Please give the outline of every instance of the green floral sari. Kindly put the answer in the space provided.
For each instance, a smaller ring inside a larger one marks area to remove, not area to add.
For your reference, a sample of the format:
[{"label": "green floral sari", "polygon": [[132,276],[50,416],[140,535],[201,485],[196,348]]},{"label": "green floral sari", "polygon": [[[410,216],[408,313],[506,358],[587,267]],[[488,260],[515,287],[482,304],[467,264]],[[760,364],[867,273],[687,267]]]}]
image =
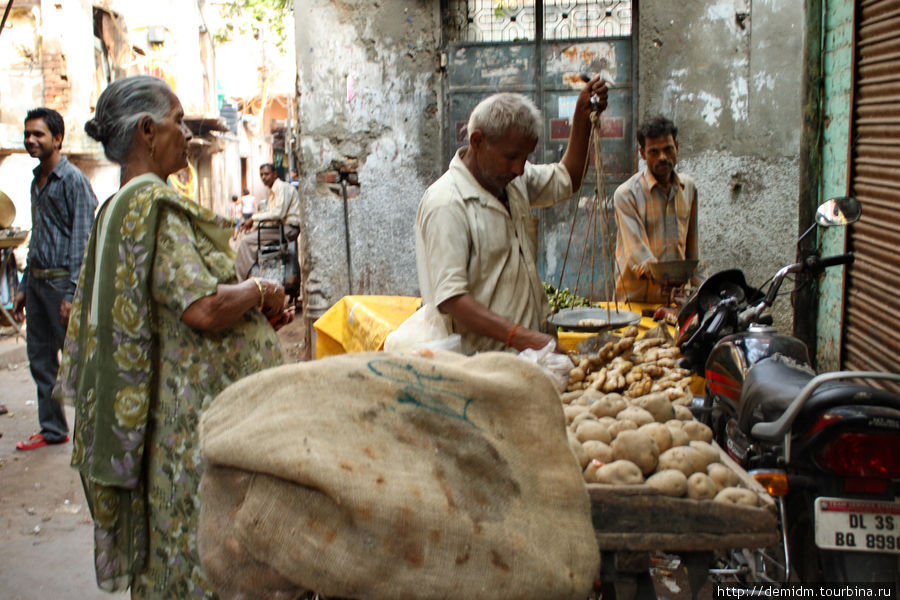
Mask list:
[{"label": "green floral sari", "polygon": [[181,321],[181,314],[196,300],[215,293],[218,283],[234,283],[233,252],[228,245],[233,223],[178,195],[154,175],[136,177],[101,208],[92,231],[73,305],[54,397],[74,404],[76,411],[72,465],[80,471],[95,526],[95,563],[98,585],[109,592],[131,586],[133,598],[214,598],[201,571],[196,548],[197,490],[203,466],[198,447],[197,430],[200,414],[220,391],[241,377],[284,362],[276,335],[260,312],[251,309],[228,330],[214,333],[195,331]]}]

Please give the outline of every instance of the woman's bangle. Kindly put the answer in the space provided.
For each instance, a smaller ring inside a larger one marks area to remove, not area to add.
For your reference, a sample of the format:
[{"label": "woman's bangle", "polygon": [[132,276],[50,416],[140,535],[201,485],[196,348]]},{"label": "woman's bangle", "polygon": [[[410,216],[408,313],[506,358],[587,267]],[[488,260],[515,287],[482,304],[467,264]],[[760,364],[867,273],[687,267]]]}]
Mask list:
[{"label": "woman's bangle", "polygon": [[262,310],[264,306],[264,294],[262,285],[260,280],[256,277],[249,278],[255,283],[259,291],[260,296],[260,300],[258,308]]},{"label": "woman's bangle", "polygon": [[511,329],[508,335],[506,342],[506,346],[509,347],[512,345],[512,340],[513,336],[517,330],[520,326],[520,323],[517,322]]}]

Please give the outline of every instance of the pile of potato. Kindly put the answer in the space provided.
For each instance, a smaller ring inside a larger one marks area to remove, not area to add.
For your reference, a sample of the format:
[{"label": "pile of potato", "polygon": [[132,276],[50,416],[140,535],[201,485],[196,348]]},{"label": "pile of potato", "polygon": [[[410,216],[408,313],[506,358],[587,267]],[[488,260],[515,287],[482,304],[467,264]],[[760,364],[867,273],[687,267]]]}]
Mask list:
[{"label": "pile of potato", "polygon": [[571,372],[568,391],[562,395],[571,449],[582,466],[586,482],[619,485],[647,484],[665,495],[757,506],[760,500],[754,491],[740,487],[738,474],[720,462],[718,449],[711,445],[712,433],[709,427],[695,420],[688,407],[692,401],[689,372],[674,365],[679,351],[662,331],[636,341],[637,327],[628,327],[621,336],[606,343],[597,353],[584,357]]}]

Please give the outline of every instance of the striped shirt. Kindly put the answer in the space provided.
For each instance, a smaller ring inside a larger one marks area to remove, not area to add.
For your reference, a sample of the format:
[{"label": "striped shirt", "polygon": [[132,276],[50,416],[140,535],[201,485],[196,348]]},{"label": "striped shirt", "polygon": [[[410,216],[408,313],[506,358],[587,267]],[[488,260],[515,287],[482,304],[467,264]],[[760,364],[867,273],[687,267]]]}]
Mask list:
[{"label": "striped shirt", "polygon": [[77,283],[97,204],[97,200],[86,176],[63,155],[59,160],[42,188],[38,189],[41,165],[35,167],[31,191],[32,228],[26,265],[22,281],[22,289],[25,289],[31,271],[35,269],[55,269],[68,271],[67,284],[69,288],[65,299],[71,302]]},{"label": "striped shirt", "polygon": [[655,303],[668,301],[667,291],[651,279],[648,263],[657,261],[699,259],[697,227],[697,193],[693,178],[673,173],[674,183],[666,193],[649,170],[646,169],[634,175],[617,189],[614,196],[615,216],[617,228],[616,259],[618,273],[617,282],[617,298],[624,300]]}]

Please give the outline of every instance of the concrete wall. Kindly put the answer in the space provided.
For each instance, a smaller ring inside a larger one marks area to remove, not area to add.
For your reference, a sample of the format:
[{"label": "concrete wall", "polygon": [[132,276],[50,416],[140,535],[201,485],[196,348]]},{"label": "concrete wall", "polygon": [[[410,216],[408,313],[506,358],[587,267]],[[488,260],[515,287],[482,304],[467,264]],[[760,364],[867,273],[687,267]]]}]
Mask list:
[{"label": "concrete wall", "polygon": [[[742,268],[751,284],[760,285],[779,267],[794,261],[798,225],[799,155],[800,146],[803,15],[802,3],[773,0],[694,0],[680,3],[675,11],[670,3],[642,2],[639,15],[638,120],[660,113],[672,118],[679,128],[679,169],[696,177],[700,196],[700,249],[710,274],[726,268]],[[785,326],[790,320],[790,305],[786,301],[776,305],[778,325]]]},{"label": "concrete wall", "polygon": [[[299,155],[305,208],[304,248],[308,316],[315,318],[345,293],[418,294],[414,258],[413,223],[421,192],[442,172],[439,133],[445,117],[435,53],[441,44],[439,2],[358,1],[354,2],[295,0],[297,24]],[[750,282],[760,285],[781,266],[794,260],[798,225],[799,153],[800,147],[803,14],[802,3],[761,0],[690,0],[673,9],[671,3],[641,2],[638,23],[638,120],[661,112],[679,125],[680,169],[696,177],[700,192],[700,246],[709,273],[740,266]],[[349,276],[345,248],[343,206],[333,172],[358,158],[359,195],[348,201],[351,265]],[[778,325],[789,329],[791,306],[783,301],[776,316]]]},{"label": "concrete wall", "polygon": [[[394,0],[331,1],[295,0],[297,57],[298,123],[298,158],[305,215],[302,233],[306,316],[315,319],[346,293],[365,294],[418,295],[413,228],[417,204],[425,188],[440,174],[440,80],[437,51],[440,38],[439,2],[428,0],[401,2]],[[358,185],[350,185],[346,226],[350,232],[350,273],[345,245],[344,201],[335,175],[343,164],[345,170],[356,170]]]}]

